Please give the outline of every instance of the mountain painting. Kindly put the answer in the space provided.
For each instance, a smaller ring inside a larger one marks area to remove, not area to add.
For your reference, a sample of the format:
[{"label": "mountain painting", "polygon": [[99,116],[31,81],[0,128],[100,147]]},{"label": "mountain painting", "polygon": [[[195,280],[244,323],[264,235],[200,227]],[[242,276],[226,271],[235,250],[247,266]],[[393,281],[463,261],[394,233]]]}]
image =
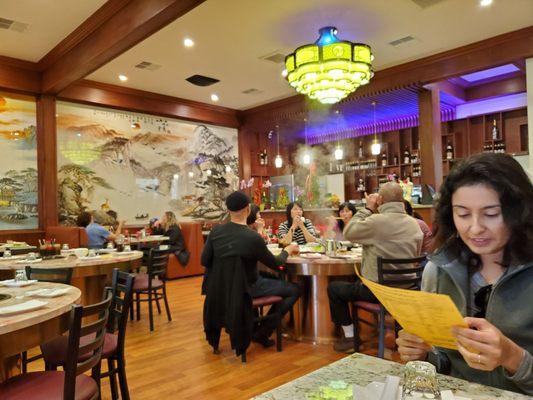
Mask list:
[{"label": "mountain painting", "polygon": [[38,202],[37,156],[36,133],[36,104],[34,100],[4,96],[0,94],[0,230],[36,229],[38,225]]},{"label": "mountain painting", "polygon": [[147,223],[152,217],[159,217],[166,211],[173,211],[181,219],[221,219],[225,213],[224,198],[238,187],[238,150],[236,129],[199,124],[153,116],[60,102],[57,106],[57,126],[59,219],[62,224],[74,224],[78,213],[87,210],[112,210],[118,212],[118,219],[124,219],[128,224]]}]

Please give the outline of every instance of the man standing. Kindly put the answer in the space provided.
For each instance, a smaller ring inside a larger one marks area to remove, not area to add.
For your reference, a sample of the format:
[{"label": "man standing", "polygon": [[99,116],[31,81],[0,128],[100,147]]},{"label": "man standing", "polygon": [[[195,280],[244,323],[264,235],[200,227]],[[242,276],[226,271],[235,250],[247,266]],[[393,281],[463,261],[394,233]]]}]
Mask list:
[{"label": "man standing", "polygon": [[[253,298],[265,296],[279,296],[283,298],[280,307],[280,312],[282,316],[290,310],[300,295],[299,287],[295,284],[281,280],[264,278],[259,275],[257,265],[258,261],[275,270],[286,261],[288,255],[297,253],[298,245],[288,245],[276,258],[268,249],[263,238],[255,231],[247,227],[247,218],[250,212],[250,199],[246,194],[237,191],[229,195],[226,200],[226,204],[230,217],[230,222],[215,227],[211,232],[205,244],[202,254],[201,263],[207,270],[207,282],[218,267],[218,273],[223,269],[229,270],[233,266],[227,260],[239,260],[244,270],[245,278],[244,288]],[[261,344],[265,347],[273,346],[274,341],[269,338],[276,326],[276,321],[271,319],[269,323],[261,326],[253,333],[252,340]],[[207,283],[208,289],[214,287],[217,291],[223,283],[217,282]],[[221,280],[221,275],[217,275],[217,279]],[[226,316],[231,311],[225,310]]]},{"label": "man standing", "polygon": [[[416,221],[405,212],[403,201],[403,190],[397,183],[389,182],[384,184],[378,193],[366,195],[366,208],[359,210],[344,229],[343,233],[346,240],[361,243],[363,247],[361,273],[364,278],[378,282],[377,263],[377,257],[390,258],[412,258],[420,254],[423,239],[423,235]],[[328,288],[328,294],[332,319],[334,323],[342,326],[344,337],[334,344],[334,350],[341,352],[354,352],[353,339],[354,333],[349,307],[349,302],[358,301],[378,302],[372,292],[358,280],[354,283],[337,281],[331,282]],[[409,265],[398,265],[397,268],[410,268]]]}]

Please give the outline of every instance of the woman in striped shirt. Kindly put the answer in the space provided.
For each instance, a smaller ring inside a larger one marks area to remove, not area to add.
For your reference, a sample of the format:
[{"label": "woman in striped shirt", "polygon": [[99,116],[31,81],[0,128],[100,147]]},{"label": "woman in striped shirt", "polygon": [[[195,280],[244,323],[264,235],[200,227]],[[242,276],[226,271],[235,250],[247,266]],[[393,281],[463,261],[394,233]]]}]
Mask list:
[{"label": "woman in striped shirt", "polygon": [[314,227],[311,221],[303,217],[303,206],[298,202],[293,202],[288,205],[286,210],[287,220],[279,225],[278,232],[279,242],[284,245],[287,245],[293,242],[303,245],[309,242],[315,242],[318,236]]}]

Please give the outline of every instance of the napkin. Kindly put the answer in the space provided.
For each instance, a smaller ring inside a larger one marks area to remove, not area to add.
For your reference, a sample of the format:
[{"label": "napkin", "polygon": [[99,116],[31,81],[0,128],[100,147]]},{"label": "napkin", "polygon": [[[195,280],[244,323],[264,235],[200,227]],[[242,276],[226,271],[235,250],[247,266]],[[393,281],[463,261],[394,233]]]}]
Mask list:
[{"label": "napkin", "polygon": [[40,289],[31,291],[27,291],[25,294],[28,296],[50,297],[57,297],[65,294],[69,292],[69,288],[55,288],[57,289],[49,288],[42,288],[44,289]]},{"label": "napkin", "polygon": [[13,305],[8,306],[0,307],[0,316],[30,311],[40,308],[46,305],[48,303],[43,301],[35,300],[31,300],[25,302]]},{"label": "napkin", "polygon": [[15,281],[14,279],[10,279],[8,280],[0,281],[0,285],[11,287],[21,287],[30,285],[37,282],[37,280],[27,280]]}]

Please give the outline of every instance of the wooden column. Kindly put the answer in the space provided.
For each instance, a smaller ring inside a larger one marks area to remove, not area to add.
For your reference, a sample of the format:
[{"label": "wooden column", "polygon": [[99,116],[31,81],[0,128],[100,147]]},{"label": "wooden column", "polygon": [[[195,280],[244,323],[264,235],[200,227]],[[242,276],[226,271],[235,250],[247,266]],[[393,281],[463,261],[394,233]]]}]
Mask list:
[{"label": "wooden column", "polygon": [[37,99],[37,134],[38,156],[39,196],[39,211],[40,219],[39,223],[40,229],[44,230],[49,226],[53,226],[58,225],[58,208],[57,185],[57,157],[56,116],[56,100],[54,96],[48,95],[40,95]]},{"label": "wooden column", "polygon": [[442,154],[440,103],[440,96],[438,88],[432,88],[428,90],[424,89],[419,93],[419,120],[420,150],[422,166],[422,172],[423,182],[432,185],[437,191],[442,181]]}]

